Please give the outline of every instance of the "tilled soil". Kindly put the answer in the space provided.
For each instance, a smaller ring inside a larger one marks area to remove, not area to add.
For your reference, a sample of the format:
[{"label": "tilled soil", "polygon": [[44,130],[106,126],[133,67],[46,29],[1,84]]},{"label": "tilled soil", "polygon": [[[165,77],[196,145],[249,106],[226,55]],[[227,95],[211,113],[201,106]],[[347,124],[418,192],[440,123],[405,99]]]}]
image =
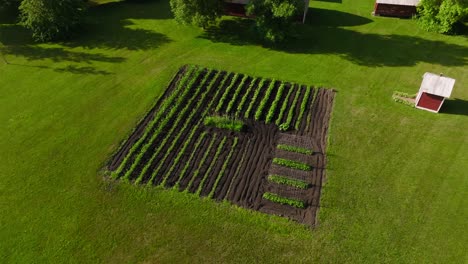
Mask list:
[{"label": "tilled soil", "polygon": [[[302,120],[298,120],[302,101],[305,97],[305,86],[286,84],[287,89],[293,89],[287,102],[294,121],[289,132],[281,132],[276,124],[266,124],[264,120],[277,93],[281,81],[275,81],[275,88],[267,100],[266,108],[259,120],[254,120],[255,113],[266,93],[270,80],[266,81],[263,87],[258,88],[259,80],[248,77],[238,92],[238,97],[234,97],[243,75],[238,78],[228,93],[224,94],[235,74],[215,71],[209,73],[205,70],[194,82],[194,87],[200,84],[205,76],[207,81],[195,100],[183,99],[180,108],[188,106],[190,111],[179,111],[177,116],[169,117],[168,126],[160,128],[161,133],[155,136],[154,142],[142,137],[146,129],[152,133],[158,129],[148,125],[163,102],[173,91],[187,69],[183,67],[173,79],[165,93],[141,122],[109,163],[109,170],[114,171],[120,168],[121,173],[118,178],[124,177],[140,184],[162,185],[167,188],[174,187],[218,200],[226,200],[243,207],[286,217],[311,226],[316,225],[316,216],[320,203],[320,189],[325,176],[327,131],[333,104],[334,91],[326,89],[312,89]],[[233,116],[244,121],[245,128],[241,133],[205,126],[203,122],[204,117],[212,114]],[[307,206],[303,209],[272,202],[263,198],[264,192],[271,192],[287,198],[303,201]],[[304,190],[286,185],[270,182],[267,177],[272,174],[276,174],[303,181],[309,184],[309,188]],[[313,167],[311,171],[302,171],[276,165],[271,162],[276,157],[290,159],[308,164]],[[277,144],[283,144],[313,149],[313,156],[276,149]],[[274,119],[286,123],[288,111],[280,117],[281,100],[274,112]],[[220,107],[220,113],[214,110],[224,96],[225,103]],[[244,115],[250,105],[252,109],[247,120]],[[139,139],[141,143],[132,152],[131,148]],[[261,89],[254,101],[255,88]],[[299,130],[294,130],[294,125],[298,121]],[[227,114],[228,105],[232,100],[231,109]],[[241,105],[242,97],[246,97],[245,104]],[[247,92],[251,82],[254,88]],[[212,83],[211,90],[208,90],[208,83]],[[288,95],[286,88],[282,96]],[[296,93],[299,100],[295,101]]]}]

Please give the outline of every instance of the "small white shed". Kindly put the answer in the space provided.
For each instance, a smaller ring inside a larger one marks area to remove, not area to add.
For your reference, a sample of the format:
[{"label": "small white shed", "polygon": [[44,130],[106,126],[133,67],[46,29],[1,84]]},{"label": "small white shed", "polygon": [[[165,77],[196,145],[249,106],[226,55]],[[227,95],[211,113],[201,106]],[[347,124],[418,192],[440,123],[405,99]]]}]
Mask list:
[{"label": "small white shed", "polygon": [[455,79],[443,76],[442,74],[435,74],[427,72],[423,76],[423,80],[416,98],[415,104],[416,108],[422,109],[433,112],[438,113],[446,98],[449,98],[452,92],[455,83]]}]

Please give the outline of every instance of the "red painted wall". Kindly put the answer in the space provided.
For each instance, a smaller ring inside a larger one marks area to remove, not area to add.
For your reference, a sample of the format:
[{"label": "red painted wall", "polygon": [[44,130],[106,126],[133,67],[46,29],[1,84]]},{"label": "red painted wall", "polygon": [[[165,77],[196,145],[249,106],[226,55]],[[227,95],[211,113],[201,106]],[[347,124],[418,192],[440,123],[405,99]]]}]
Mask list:
[{"label": "red painted wall", "polygon": [[429,109],[434,111],[438,111],[439,107],[443,102],[443,100],[444,98],[440,96],[430,94],[423,92],[421,96],[417,106]]}]

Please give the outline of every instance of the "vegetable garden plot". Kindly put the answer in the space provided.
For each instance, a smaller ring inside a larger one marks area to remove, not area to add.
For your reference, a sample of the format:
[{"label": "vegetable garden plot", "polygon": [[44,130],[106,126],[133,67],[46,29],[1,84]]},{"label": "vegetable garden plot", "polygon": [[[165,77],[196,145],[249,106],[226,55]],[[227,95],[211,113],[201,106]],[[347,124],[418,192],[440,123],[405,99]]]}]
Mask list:
[{"label": "vegetable garden plot", "polygon": [[[314,88],[281,81],[248,76],[190,65],[181,68],[170,83],[165,93],[141,122],[109,163],[108,168],[113,179],[186,191],[218,200],[224,199],[241,206],[260,211],[284,216],[313,226],[319,202],[321,184],[324,176],[326,137],[334,95],[332,90]],[[286,163],[272,164],[274,160],[287,159]],[[289,167],[298,163],[305,171]],[[235,129],[232,122],[242,124],[242,129]],[[207,118],[213,122],[206,122]]]}]

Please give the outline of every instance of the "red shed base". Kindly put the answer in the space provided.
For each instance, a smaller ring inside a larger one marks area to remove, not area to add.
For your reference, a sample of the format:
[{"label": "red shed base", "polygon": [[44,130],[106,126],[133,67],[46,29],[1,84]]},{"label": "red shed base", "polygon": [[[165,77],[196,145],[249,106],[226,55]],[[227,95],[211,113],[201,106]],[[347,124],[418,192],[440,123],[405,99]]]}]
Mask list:
[{"label": "red shed base", "polygon": [[380,16],[400,17],[405,18],[409,18],[416,14],[417,12],[416,7],[414,6],[397,5],[387,4],[376,3],[375,6],[374,10],[373,15]]},{"label": "red shed base", "polygon": [[439,96],[423,92],[420,97],[418,102],[417,103],[416,107],[434,112],[439,112],[440,109],[445,99],[444,97]]}]

